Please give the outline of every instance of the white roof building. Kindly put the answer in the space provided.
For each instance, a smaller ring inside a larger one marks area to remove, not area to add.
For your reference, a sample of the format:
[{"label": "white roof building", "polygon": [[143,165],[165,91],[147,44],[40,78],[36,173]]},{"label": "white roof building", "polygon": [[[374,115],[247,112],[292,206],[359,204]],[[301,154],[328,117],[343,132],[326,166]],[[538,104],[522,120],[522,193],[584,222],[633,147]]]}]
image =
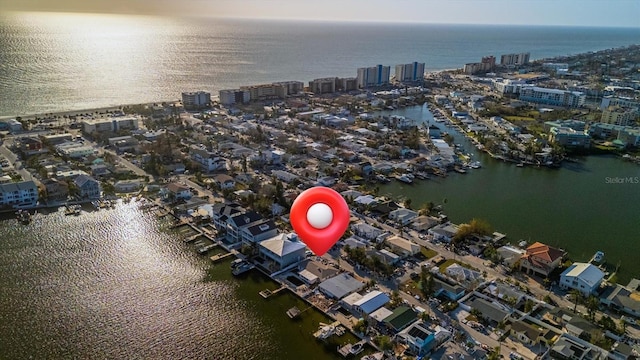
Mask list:
[{"label": "white roof building", "polygon": [[351,276],[345,273],[342,273],[334,277],[328,279],[319,284],[318,288],[326,295],[333,298],[340,299],[344,298],[347,295],[360,290],[366,285],[362,282],[357,280]]},{"label": "white roof building", "polygon": [[305,257],[306,246],[304,243],[296,241],[290,241],[290,234],[280,234],[270,239],[259,242],[260,249],[260,253],[266,258],[272,261],[278,265],[280,269],[304,259]]},{"label": "white roof building", "polygon": [[567,289],[574,289],[580,291],[583,295],[587,296],[593,293],[600,285],[604,277],[604,273],[597,267],[589,263],[574,263],[566,269],[561,275],[560,282],[560,287]]},{"label": "white roof building", "polygon": [[354,303],[354,309],[362,314],[370,314],[381,307],[388,303],[390,300],[389,296],[385,293],[376,290],[368,293],[363,296],[359,300]]}]

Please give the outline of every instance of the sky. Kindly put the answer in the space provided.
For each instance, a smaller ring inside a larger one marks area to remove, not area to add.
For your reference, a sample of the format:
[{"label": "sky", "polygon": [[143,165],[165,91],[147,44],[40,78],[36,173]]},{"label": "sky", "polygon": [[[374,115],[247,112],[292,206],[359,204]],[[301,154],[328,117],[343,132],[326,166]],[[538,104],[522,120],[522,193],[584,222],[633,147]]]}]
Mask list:
[{"label": "sky", "polygon": [[110,13],[195,16],[231,18],[306,20],[333,21],[399,22],[463,24],[503,24],[631,27],[640,28],[640,0],[314,0],[111,0],[0,0],[0,12],[9,10]]}]

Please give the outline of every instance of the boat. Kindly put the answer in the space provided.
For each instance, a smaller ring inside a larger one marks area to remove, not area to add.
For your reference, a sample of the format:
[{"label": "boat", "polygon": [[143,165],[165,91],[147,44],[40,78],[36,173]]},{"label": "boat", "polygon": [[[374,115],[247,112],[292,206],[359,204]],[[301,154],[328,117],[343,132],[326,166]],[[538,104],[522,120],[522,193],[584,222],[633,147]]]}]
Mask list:
[{"label": "boat", "polygon": [[387,183],[391,181],[385,176],[381,174],[379,174],[375,176],[375,178],[376,180],[382,183]]},{"label": "boat", "polygon": [[214,243],[212,244],[206,245],[198,248],[197,251],[199,254],[203,254],[207,252],[217,246],[218,245]]},{"label": "boat", "polygon": [[384,353],[382,352],[379,352],[361,357],[361,360],[382,360],[384,357]]},{"label": "boat", "polygon": [[238,276],[242,274],[255,268],[255,265],[252,264],[246,261],[244,261],[239,265],[237,266],[232,269],[232,273],[234,276]]},{"label": "boat", "polygon": [[406,174],[401,174],[403,175],[397,175],[395,176],[396,180],[409,184],[411,184],[413,183],[413,179]]},{"label": "boat", "polygon": [[364,344],[363,342],[359,342],[355,344],[354,344],[349,351],[352,354],[356,355],[363,351],[364,349]]},{"label": "boat", "polygon": [[80,215],[81,211],[81,206],[79,205],[68,205],[66,206],[65,215]]},{"label": "boat", "polygon": [[597,251],[592,258],[592,262],[599,263],[603,262],[605,254],[605,253],[601,251]]},{"label": "boat", "polygon": [[466,170],[462,169],[464,168],[459,167],[455,167],[454,170],[459,173],[464,174],[466,173]]},{"label": "boat", "polygon": [[425,172],[417,172],[415,175],[416,178],[423,180],[427,180],[429,179],[429,175]]},{"label": "boat", "polygon": [[521,162],[516,165],[518,167],[524,167],[524,163]]},{"label": "boat", "polygon": [[481,167],[481,163],[478,161],[473,161],[475,162],[471,162],[469,166],[473,169],[479,169]]}]

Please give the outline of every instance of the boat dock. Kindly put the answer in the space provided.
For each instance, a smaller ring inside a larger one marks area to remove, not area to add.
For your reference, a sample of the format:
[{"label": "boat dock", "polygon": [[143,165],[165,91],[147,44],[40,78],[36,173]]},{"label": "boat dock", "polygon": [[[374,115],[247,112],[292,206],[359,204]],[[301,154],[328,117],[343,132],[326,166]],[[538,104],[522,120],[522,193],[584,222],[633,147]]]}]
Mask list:
[{"label": "boat dock", "polygon": [[198,248],[197,251],[199,254],[203,254],[214,248],[218,246],[218,244],[214,243],[212,244],[211,244]]},{"label": "boat dock", "polygon": [[[334,321],[334,322],[330,324],[320,323],[320,327],[319,328],[313,335],[315,338],[323,340],[337,333],[337,329],[341,327],[341,325],[340,321]],[[340,329],[342,330],[338,330],[343,334],[344,334],[344,328]]]},{"label": "boat dock", "polygon": [[275,290],[271,291],[273,290],[266,289],[259,292],[259,293],[262,297],[266,299],[273,295],[275,295],[281,291],[285,290],[287,288],[284,285],[279,288]]},{"label": "boat dock", "polygon": [[338,348],[338,352],[344,357],[346,357],[350,355],[351,354],[355,355],[363,351],[364,350],[364,346],[366,343],[365,339],[360,341],[354,344],[349,343],[344,345],[344,346]]},{"label": "boat dock", "polygon": [[210,260],[215,263],[228,257],[236,255],[235,254],[230,252],[228,253],[218,254],[210,257]]}]

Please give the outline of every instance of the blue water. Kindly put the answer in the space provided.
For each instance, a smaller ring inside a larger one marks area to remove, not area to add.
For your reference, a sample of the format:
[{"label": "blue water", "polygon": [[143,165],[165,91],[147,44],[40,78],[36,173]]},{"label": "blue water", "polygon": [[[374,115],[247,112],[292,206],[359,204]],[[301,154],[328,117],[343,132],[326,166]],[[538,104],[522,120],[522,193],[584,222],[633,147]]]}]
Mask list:
[{"label": "blue water", "polygon": [[355,76],[357,67],[379,64],[392,65],[417,61],[425,62],[428,71],[462,67],[464,63],[478,61],[482,56],[516,52],[530,52],[533,59],[579,53],[629,45],[640,41],[640,29],[463,25],[368,24],[316,22],[294,22],[185,19],[138,16],[44,13],[11,13],[0,16],[0,116],[9,116],[178,99],[182,91],[203,89],[216,93],[221,89],[274,81],[295,80],[307,82],[315,78],[330,76]]}]

